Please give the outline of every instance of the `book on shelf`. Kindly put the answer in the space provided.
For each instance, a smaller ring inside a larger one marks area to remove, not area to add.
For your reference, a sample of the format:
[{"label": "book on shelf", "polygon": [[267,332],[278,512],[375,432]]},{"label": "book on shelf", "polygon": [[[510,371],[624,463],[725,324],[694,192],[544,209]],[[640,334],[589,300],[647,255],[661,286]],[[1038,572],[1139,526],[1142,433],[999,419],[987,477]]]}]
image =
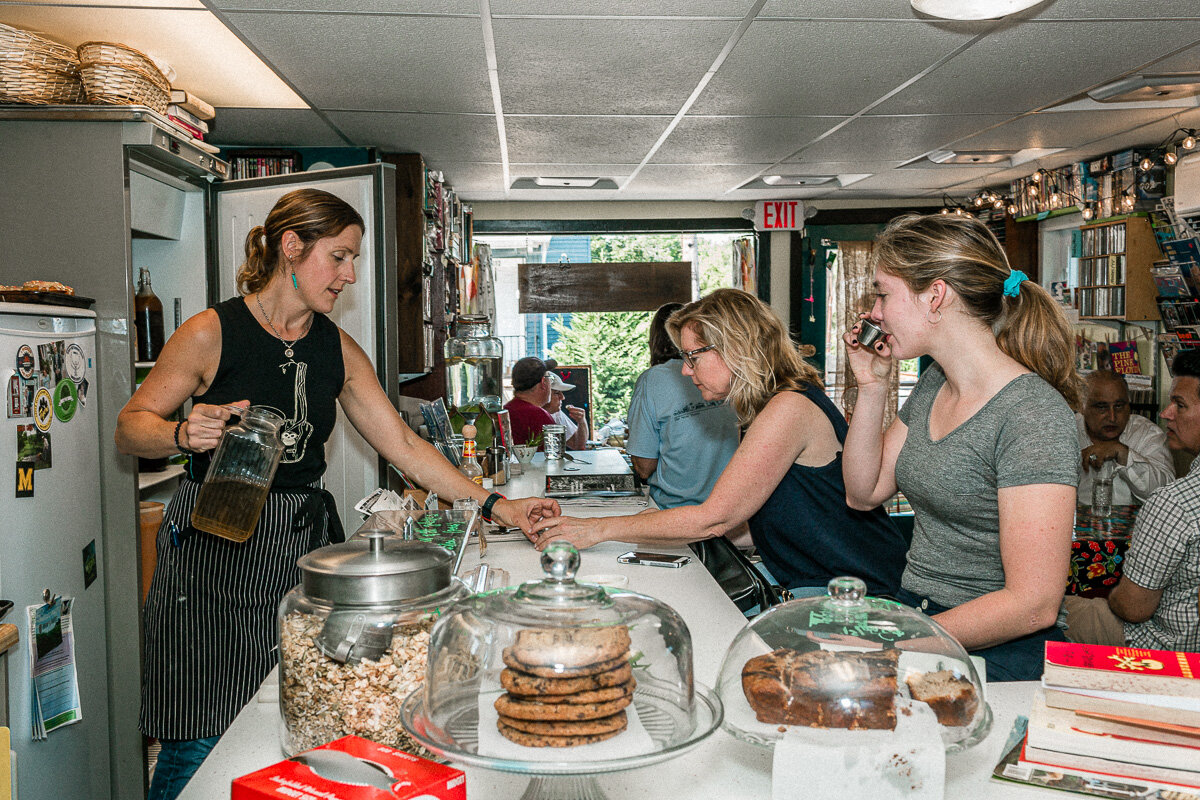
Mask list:
[{"label": "book on shelf", "polygon": [[1164,730],[1140,727],[1078,714],[1072,711],[1049,707],[1040,689],[1035,695],[1029,718],[1027,746],[1041,750],[1104,759],[1122,764],[1128,763],[1164,769],[1196,772],[1195,779],[1200,782],[1200,744],[1194,737]]},{"label": "book on shelf", "polygon": [[203,140],[205,133],[204,131],[193,126],[184,119],[168,114],[168,120],[177,128],[186,133],[194,139]]},{"label": "book on shelf", "polygon": [[213,106],[185,90],[179,89],[171,89],[170,103],[181,107],[203,120],[212,120],[215,116],[215,110]]},{"label": "book on shelf", "polygon": [[1194,727],[1200,727],[1200,702],[1170,696],[1077,689],[1058,689],[1044,686],[1043,695],[1048,706],[1069,711],[1096,714],[1106,714],[1156,723]]},{"label": "book on shelf", "polygon": [[202,133],[209,133],[209,127],[207,122],[181,106],[176,104],[170,104],[167,108],[167,116],[180,122],[184,123]]},{"label": "book on shelf", "polygon": [[1136,340],[1109,342],[1107,346],[1111,357],[1112,371],[1123,374],[1141,374],[1140,365]]},{"label": "book on shelf", "polygon": [[1125,692],[1135,692],[1179,697],[1200,698],[1200,653],[1082,644],[1067,642],[1046,642],[1042,685],[1058,688],[1070,687]]}]

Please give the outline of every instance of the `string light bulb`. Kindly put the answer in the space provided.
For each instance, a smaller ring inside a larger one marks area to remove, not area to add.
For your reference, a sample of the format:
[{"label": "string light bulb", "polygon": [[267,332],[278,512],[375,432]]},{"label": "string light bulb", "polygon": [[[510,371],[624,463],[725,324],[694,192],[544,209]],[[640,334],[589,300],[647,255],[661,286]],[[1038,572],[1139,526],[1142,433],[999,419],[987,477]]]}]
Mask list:
[{"label": "string light bulb", "polygon": [[1040,183],[1042,179],[1043,175],[1043,170],[1039,169],[1029,177],[1034,184]]},{"label": "string light bulb", "polygon": [[1036,185],[1031,184],[1028,188],[1027,193],[1032,198],[1036,198],[1038,194],[1038,189]]},{"label": "string light bulb", "polygon": [[1164,156],[1164,161],[1166,165],[1171,166],[1175,165],[1178,159],[1178,157],[1175,151],[1167,151]]},{"label": "string light bulb", "polygon": [[951,213],[949,208],[945,207],[944,207],[938,212],[942,215],[948,215]]},{"label": "string light bulb", "polygon": [[1197,143],[1197,140],[1194,132],[1190,132],[1181,142],[1182,147],[1187,150],[1191,150],[1195,148]]},{"label": "string light bulb", "polygon": [[1014,203],[1010,203],[1007,208],[1008,214],[1014,216],[1018,213],[1018,206]]},{"label": "string light bulb", "polygon": [[1000,210],[1004,208],[1005,204],[1004,200],[997,195],[993,195],[994,199],[992,205],[995,210]]},{"label": "string light bulb", "polygon": [[974,196],[973,203],[976,207],[982,207],[985,201],[985,196],[982,194]]},{"label": "string light bulb", "polygon": [[1094,213],[1093,207],[1089,204],[1083,206],[1081,213],[1084,220],[1090,220],[1094,217]]},{"label": "string light bulb", "polygon": [[1154,166],[1154,160],[1148,156],[1145,156],[1139,163],[1139,169],[1143,172],[1147,172],[1151,170]]}]

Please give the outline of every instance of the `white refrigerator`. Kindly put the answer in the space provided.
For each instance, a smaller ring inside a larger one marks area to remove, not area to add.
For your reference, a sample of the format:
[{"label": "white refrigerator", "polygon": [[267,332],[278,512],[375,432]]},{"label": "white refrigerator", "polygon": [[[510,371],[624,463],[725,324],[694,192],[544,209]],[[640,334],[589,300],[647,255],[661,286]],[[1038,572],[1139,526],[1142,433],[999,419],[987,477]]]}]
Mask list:
[{"label": "white refrigerator", "polygon": [[[4,428],[0,433],[0,462],[10,473],[0,483],[0,597],[16,604],[5,620],[18,625],[22,642],[8,653],[7,708],[15,761],[16,800],[40,800],[58,797],[110,797],[108,682],[99,467],[97,380],[95,365],[95,313],[83,308],[0,302],[0,384],[4,392]],[[34,740],[32,728],[28,606],[40,605],[44,592],[70,599],[80,718],[51,731],[44,740]]]}]

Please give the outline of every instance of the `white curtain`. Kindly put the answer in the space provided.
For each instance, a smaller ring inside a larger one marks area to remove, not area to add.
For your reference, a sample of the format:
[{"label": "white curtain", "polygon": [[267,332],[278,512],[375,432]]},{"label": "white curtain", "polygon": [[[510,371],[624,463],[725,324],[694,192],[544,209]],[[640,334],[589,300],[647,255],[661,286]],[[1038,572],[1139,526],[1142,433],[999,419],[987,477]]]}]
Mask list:
[{"label": "white curtain", "polygon": [[[852,412],[857,393],[854,376],[846,360],[846,346],[841,337],[858,319],[858,315],[869,311],[874,302],[873,271],[871,260],[873,242],[850,241],[838,243],[838,250],[831,274],[827,274],[827,284],[830,297],[828,341],[836,346],[836,356],[833,361],[831,393],[836,402],[840,402],[844,411]],[[891,376],[888,400],[885,410],[884,427],[888,427],[895,416],[898,402],[899,370],[894,364]]]}]

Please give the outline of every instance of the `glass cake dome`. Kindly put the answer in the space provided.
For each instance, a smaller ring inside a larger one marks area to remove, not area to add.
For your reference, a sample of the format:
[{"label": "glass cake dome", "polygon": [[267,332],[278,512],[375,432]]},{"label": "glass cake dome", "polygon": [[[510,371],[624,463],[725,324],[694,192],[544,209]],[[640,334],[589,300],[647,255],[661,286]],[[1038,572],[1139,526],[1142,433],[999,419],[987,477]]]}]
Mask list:
[{"label": "glass cake dome", "polygon": [[541,556],[544,577],[524,584],[474,595],[449,607],[432,630],[426,681],[405,703],[401,720],[416,740],[445,759],[473,766],[544,776],[576,776],[645,766],[679,755],[702,741],[720,725],[722,710],[716,693],[693,680],[692,638],[681,616],[659,600],[630,591],[575,582],[581,556],[570,543],[552,543]]},{"label": "glass cake dome", "polygon": [[986,736],[993,720],[975,664],[957,641],[932,619],[897,602],[867,597],[865,583],[851,576],[831,579],[826,596],[788,601],[756,617],[733,639],[722,665],[717,688],[725,709],[724,729],[740,739],[772,748],[791,727],[866,730],[894,730],[908,718],[932,710],[948,753],[972,747]]}]

